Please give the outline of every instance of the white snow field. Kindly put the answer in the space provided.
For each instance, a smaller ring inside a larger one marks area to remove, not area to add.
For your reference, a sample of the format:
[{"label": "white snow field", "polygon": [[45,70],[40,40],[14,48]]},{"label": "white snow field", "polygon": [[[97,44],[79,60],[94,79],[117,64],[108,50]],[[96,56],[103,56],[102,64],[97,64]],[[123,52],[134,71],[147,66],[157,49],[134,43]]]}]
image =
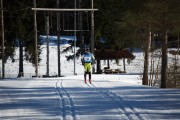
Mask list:
[{"label": "white snow field", "polygon": [[[24,71],[27,76],[20,78],[7,78],[0,81],[0,120],[166,120],[180,120],[180,89],[163,89],[150,87],[141,85],[142,84],[141,75],[143,63],[143,55],[142,51],[137,53],[135,53],[136,59],[129,64],[126,63],[127,74],[92,74],[92,84],[84,84],[83,71],[83,67],[79,59],[76,60],[76,71],[77,75],[73,75],[73,61],[66,61],[65,57],[66,53],[61,55],[61,62],[62,74],[66,77],[46,78],[34,78],[30,77],[34,74],[34,68],[29,62],[24,62]],[[56,46],[50,46],[50,74],[57,74],[57,51]],[[17,76],[18,72],[18,49],[16,52],[15,63],[13,63],[9,60],[5,67],[6,74]],[[39,65],[39,74],[46,74],[46,47],[42,45],[42,52],[41,56],[42,60]],[[121,62],[118,66],[111,60],[111,67],[115,68],[124,69]],[[107,65],[102,60],[102,68]]]}]

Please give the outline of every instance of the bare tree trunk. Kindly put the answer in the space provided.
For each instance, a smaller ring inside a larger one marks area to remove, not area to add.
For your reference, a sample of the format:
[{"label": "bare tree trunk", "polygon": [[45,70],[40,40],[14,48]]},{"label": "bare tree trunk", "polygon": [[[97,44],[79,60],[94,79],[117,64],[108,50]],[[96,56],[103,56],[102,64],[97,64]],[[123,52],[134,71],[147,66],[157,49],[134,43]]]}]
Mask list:
[{"label": "bare tree trunk", "polygon": [[168,36],[168,32],[166,29],[164,33],[163,36],[164,34],[164,39],[162,41],[162,59],[161,74],[161,88],[166,88],[167,86],[166,81],[167,83],[167,46]]},{"label": "bare tree trunk", "polygon": [[97,60],[97,73],[100,74],[102,73],[101,68],[101,61],[99,60]]},{"label": "bare tree trunk", "polygon": [[5,60],[4,56],[5,58],[4,44],[4,18],[3,5],[3,0],[1,0],[1,35],[2,39],[1,37],[2,41],[2,45],[1,43],[2,47],[1,45],[2,49],[2,79],[6,78],[5,77]]},{"label": "bare tree trunk", "polygon": [[19,40],[19,70],[18,77],[23,77],[24,76],[23,63],[23,44],[22,40]]},{"label": "bare tree trunk", "polygon": [[159,78],[159,68],[161,57],[160,56],[162,55],[160,55],[158,61],[155,72],[155,79],[153,84],[154,86],[157,82],[158,84]]},{"label": "bare tree trunk", "polygon": [[148,85],[148,74],[149,60],[149,53],[151,45],[151,25],[149,25],[149,32],[147,40],[145,43],[145,51],[144,64],[143,79],[143,85]]},{"label": "bare tree trunk", "polygon": [[111,61],[107,60],[108,68],[110,68],[110,62]]},{"label": "bare tree trunk", "polygon": [[155,63],[154,59],[153,55],[154,57],[154,52],[152,52],[151,55],[151,63],[150,67],[151,67],[150,71],[150,75],[149,86],[152,86],[154,84],[152,82],[154,78],[155,73],[154,70],[154,63]]},{"label": "bare tree trunk", "polygon": [[174,66],[174,70],[173,73],[174,71],[173,80],[173,85],[175,88],[177,84],[177,80],[178,68],[178,62],[179,48],[179,34],[178,37],[178,41],[177,39],[178,49],[175,55]]},{"label": "bare tree trunk", "polygon": [[123,58],[123,62],[124,72],[126,72],[125,60],[125,58]]}]

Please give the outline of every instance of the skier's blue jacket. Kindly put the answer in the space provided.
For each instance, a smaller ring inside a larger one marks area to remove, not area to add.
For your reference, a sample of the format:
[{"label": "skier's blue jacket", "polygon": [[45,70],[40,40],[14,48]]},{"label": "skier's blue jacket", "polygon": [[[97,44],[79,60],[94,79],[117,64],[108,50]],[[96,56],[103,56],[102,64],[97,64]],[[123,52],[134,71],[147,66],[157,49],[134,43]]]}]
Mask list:
[{"label": "skier's blue jacket", "polygon": [[83,62],[86,63],[92,63],[94,59],[94,58],[93,54],[89,53],[85,53],[83,57]]}]

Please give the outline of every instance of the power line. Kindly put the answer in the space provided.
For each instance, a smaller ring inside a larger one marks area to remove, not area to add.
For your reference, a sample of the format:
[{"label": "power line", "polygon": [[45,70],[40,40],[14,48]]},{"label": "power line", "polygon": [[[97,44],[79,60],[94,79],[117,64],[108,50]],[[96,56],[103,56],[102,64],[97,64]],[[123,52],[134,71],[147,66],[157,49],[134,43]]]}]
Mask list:
[{"label": "power line", "polygon": [[[28,10],[29,8],[29,11],[32,7],[31,5],[30,7],[16,0],[14,1],[16,2],[22,6],[26,7],[25,8],[19,9],[15,8],[17,9],[9,9],[3,8],[5,12],[10,12],[8,11],[12,12],[14,11],[14,12]],[[30,0],[26,3],[29,4],[30,2]]]},{"label": "power line", "polygon": [[[15,0],[16,2],[23,6],[27,8],[32,8],[28,6],[27,6],[24,4],[16,0]],[[29,4],[29,1],[28,2]]]}]

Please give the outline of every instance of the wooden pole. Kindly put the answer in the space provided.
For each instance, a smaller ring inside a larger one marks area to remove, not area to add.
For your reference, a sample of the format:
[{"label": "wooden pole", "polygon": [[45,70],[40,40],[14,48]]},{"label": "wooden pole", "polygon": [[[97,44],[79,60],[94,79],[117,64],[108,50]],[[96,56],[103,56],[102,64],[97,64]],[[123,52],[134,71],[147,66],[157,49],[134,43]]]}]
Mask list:
[{"label": "wooden pole", "polygon": [[[60,51],[60,14],[58,10],[57,15],[57,42],[58,56],[58,77],[62,76],[61,75],[61,63],[60,56],[61,58]],[[59,8],[59,0],[57,0],[57,8]]]},{"label": "wooden pole", "polygon": [[[37,36],[37,25],[36,14],[36,10],[34,10],[34,32],[35,46],[35,72],[37,78],[38,76],[38,49]],[[34,0],[34,6],[36,9],[36,0]]]},{"label": "wooden pole", "polygon": [[[74,31],[74,75],[76,75],[76,62],[75,64],[76,60],[76,31]],[[76,30],[76,0],[75,0],[74,5],[74,30]]]},{"label": "wooden pole", "polygon": [[[94,10],[93,12],[94,5],[93,0],[91,2],[92,11],[91,12],[91,51],[93,55],[94,53]],[[93,63],[92,69],[92,73],[95,73],[95,66]]]},{"label": "wooden pole", "polygon": [[47,8],[32,8],[32,10],[39,11],[64,11],[68,12],[79,11],[85,11],[83,12],[90,11],[96,11],[99,9],[74,9],[76,8],[72,9],[61,9]]},{"label": "wooden pole", "polygon": [[47,48],[47,70],[46,75],[49,76],[49,16],[50,15],[46,16],[46,30],[47,38],[46,36]]},{"label": "wooden pole", "polygon": [[[58,9],[50,8],[36,8],[36,1],[34,0],[34,8],[31,9],[35,11],[34,14],[35,18],[34,16],[35,25],[36,27],[35,27],[37,30],[36,16],[36,11],[57,11],[55,12],[59,11],[70,12],[74,11],[74,38],[75,36],[74,41],[74,75],[76,75],[75,60],[76,54],[75,56],[76,48],[76,31],[77,33],[76,26],[76,12],[79,11],[88,12],[86,11],[91,11],[92,15],[91,16],[92,21],[91,19],[92,26],[91,24],[92,28],[91,29],[91,42],[92,40],[91,46],[92,44],[91,49],[94,54],[94,11],[96,11],[99,9],[94,9],[93,6],[93,0],[92,1],[92,8],[90,9],[77,9],[76,6],[76,0],[75,1],[74,9],[60,9],[56,8]],[[36,73],[38,70],[36,66],[36,68]]]}]

